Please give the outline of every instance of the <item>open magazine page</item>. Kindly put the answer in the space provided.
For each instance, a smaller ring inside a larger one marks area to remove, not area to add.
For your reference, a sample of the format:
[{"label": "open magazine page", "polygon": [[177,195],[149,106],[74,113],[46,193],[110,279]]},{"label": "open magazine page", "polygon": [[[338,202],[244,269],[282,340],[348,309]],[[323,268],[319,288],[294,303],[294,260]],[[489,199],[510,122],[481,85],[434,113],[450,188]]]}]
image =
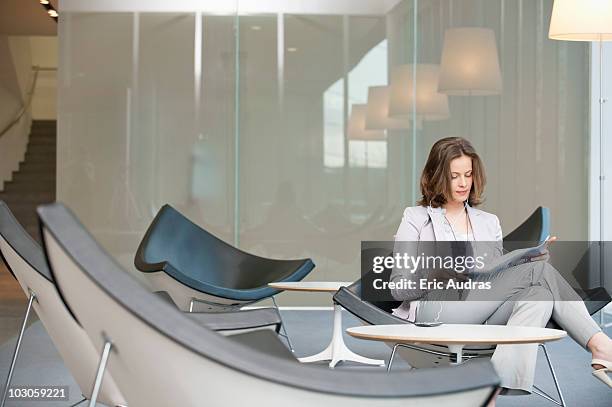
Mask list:
[{"label": "open magazine page", "polygon": [[488,262],[484,268],[473,274],[482,273],[491,273],[501,271],[516,265],[524,263],[528,261],[527,258],[534,257],[544,254],[546,251],[546,245],[548,241],[548,236],[542,243],[534,247],[514,250],[501,256],[494,258],[492,261]]}]

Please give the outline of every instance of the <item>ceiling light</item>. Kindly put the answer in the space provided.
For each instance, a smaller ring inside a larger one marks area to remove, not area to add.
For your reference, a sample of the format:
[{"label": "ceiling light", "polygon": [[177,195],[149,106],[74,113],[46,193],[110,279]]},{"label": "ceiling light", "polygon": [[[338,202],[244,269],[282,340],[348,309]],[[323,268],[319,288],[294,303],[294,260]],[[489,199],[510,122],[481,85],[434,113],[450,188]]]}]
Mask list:
[{"label": "ceiling light", "polygon": [[255,26],[251,26],[251,29],[257,31],[261,30],[262,27],[257,25],[253,25]]},{"label": "ceiling light", "polygon": [[295,47],[288,47],[287,50],[289,52],[296,52],[298,49]]},{"label": "ceiling light", "polygon": [[52,10],[48,10],[48,15],[53,18],[59,17],[58,16],[58,14],[56,10],[50,9]]},{"label": "ceiling light", "polygon": [[49,1],[47,0],[40,0],[40,4],[45,5],[49,4]]}]

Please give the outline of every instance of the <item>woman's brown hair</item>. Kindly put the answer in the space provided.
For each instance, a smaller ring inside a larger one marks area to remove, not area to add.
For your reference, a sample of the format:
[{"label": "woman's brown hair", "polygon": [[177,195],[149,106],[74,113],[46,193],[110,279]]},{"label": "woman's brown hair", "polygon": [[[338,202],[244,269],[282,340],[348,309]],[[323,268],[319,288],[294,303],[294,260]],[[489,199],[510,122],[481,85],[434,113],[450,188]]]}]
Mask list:
[{"label": "woman's brown hair", "polygon": [[430,205],[435,208],[439,207],[446,203],[448,198],[452,196],[450,163],[453,159],[458,158],[464,155],[472,158],[472,174],[473,180],[471,189],[468,198],[468,203],[472,206],[478,205],[483,202],[482,195],[486,181],[484,167],[480,158],[469,141],[460,137],[449,137],[438,140],[432,147],[421,176],[420,184],[422,197],[416,204],[426,206]]}]

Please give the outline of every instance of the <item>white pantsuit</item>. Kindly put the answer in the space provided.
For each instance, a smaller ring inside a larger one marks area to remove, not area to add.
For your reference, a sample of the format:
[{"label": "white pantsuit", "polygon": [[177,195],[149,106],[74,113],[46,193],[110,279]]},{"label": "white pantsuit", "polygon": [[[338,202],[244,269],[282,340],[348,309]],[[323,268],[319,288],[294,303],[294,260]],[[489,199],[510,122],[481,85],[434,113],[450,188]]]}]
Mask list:
[{"label": "white pantsuit", "polygon": [[[439,321],[445,323],[486,324],[544,327],[552,317],[575,341],[585,348],[588,340],[601,329],[590,316],[584,304],[565,280],[552,265],[544,261],[537,261],[518,265],[495,273],[483,274],[481,278],[475,273],[475,281],[494,281],[491,289],[485,294],[478,290],[473,290],[468,293],[465,301],[436,301],[429,298],[403,298],[407,295],[415,295],[401,290],[392,292],[396,299],[404,301],[393,314],[406,319],[414,318],[418,321]],[[531,392],[537,357],[537,344],[523,345],[500,345],[495,350],[492,361],[501,379],[501,386],[513,393]],[[419,207],[410,207],[405,210],[403,219],[395,238],[396,242],[407,241],[444,241],[453,240],[456,234],[452,233],[443,208]],[[473,234],[473,240],[499,242],[496,254],[502,255],[502,233],[499,221],[496,216],[466,205]],[[391,282],[403,277],[402,273],[394,270],[391,276]]]}]

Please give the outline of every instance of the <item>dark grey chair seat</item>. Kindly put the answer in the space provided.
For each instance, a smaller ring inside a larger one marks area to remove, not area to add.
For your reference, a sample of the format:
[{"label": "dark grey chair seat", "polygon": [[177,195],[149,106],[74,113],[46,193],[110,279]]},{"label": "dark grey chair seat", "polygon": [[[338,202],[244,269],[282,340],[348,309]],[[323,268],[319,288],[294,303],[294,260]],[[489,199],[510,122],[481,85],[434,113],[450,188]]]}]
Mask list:
[{"label": "dark grey chair seat", "polygon": [[164,272],[179,283],[197,292],[207,294],[206,302],[212,305],[217,297],[219,304],[241,305],[258,301],[272,296],[282,291],[268,286],[270,282],[300,281],[315,267],[311,259],[287,260],[269,259],[246,253],[223,241],[192,222],[169,205],[164,205],[153,220],[139,246],[134,261],[136,268],[144,273]]},{"label": "dark grey chair seat", "polygon": [[229,336],[228,338],[237,343],[239,343],[259,352],[275,357],[284,359],[295,363],[299,363],[293,354],[278,337],[270,331],[260,330],[241,334]]},{"label": "dark grey chair seat", "polygon": [[208,313],[188,313],[189,317],[199,322],[210,329],[217,331],[230,331],[261,328],[270,328],[278,333],[281,325],[281,319],[278,311],[274,308],[263,308],[261,309],[255,309],[230,312],[216,313],[212,312]]},{"label": "dark grey chair seat", "polygon": [[[248,310],[219,312],[193,312],[188,315],[193,319],[213,330],[218,331],[236,331],[249,330],[263,328],[270,328],[278,333],[280,329],[282,322],[279,312],[276,308],[260,308]],[[167,293],[163,292],[155,292],[156,295],[171,304],[175,305],[171,298]]]}]

